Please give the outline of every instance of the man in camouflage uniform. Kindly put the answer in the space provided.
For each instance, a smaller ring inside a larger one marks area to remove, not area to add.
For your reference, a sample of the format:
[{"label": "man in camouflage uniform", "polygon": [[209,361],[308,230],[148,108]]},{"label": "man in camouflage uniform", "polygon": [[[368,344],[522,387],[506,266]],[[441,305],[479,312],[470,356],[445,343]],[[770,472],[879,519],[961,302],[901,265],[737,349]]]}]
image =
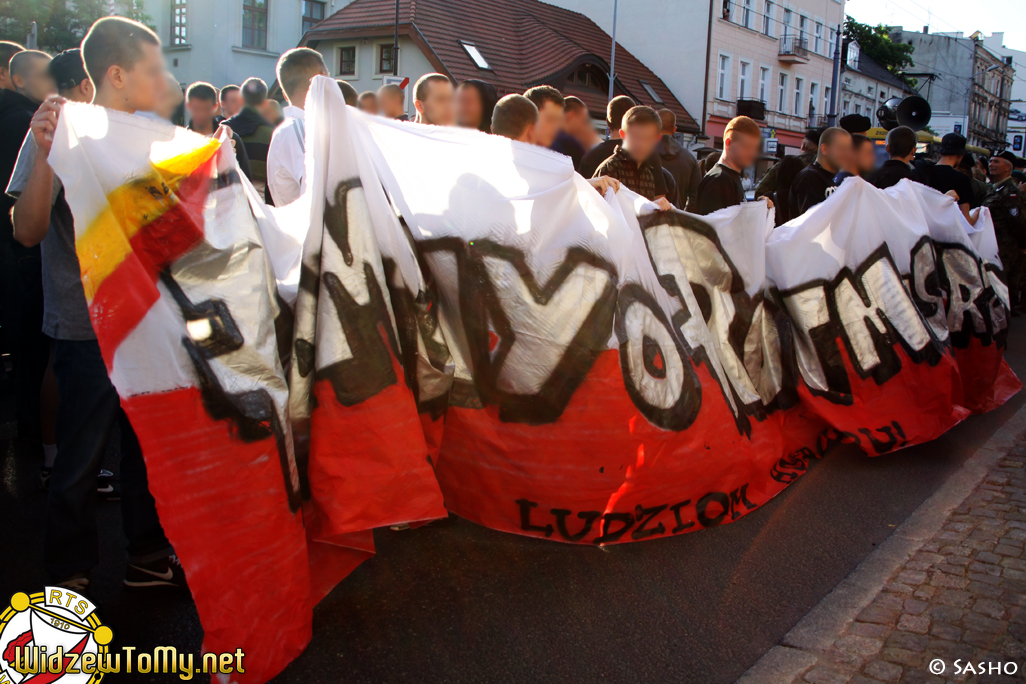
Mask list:
[{"label": "man in camouflage uniform", "polygon": [[1026,247],[1026,204],[1018,186],[1011,177],[1016,157],[1012,152],[1005,151],[992,157],[988,166],[993,184],[991,192],[984,200],[984,205],[989,207],[992,215],[1000,257],[1008,286],[1010,302],[1014,314],[1018,313],[1015,309],[1021,304],[1020,291],[1020,283]]}]

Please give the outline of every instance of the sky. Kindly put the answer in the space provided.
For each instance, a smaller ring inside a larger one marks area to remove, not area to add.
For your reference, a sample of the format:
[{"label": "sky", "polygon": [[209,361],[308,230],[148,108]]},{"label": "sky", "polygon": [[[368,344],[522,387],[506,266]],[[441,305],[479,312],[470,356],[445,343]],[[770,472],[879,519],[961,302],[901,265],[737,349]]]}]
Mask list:
[{"label": "sky", "polygon": [[[1026,51],[1026,0],[976,0],[970,3],[965,0],[846,0],[846,13],[860,22],[870,24],[902,25],[907,30],[921,30],[924,25],[929,25],[931,32],[944,32],[963,31],[966,36],[978,30],[988,36],[995,31],[1005,31],[1004,43],[1006,47]],[[965,10],[971,5],[971,13]]]}]

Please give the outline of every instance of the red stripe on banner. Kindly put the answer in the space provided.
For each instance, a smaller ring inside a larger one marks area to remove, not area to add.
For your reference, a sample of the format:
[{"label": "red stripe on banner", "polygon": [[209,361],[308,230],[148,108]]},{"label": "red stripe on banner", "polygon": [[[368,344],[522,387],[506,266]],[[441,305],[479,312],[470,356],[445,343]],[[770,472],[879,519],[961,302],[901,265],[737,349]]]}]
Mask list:
[{"label": "red stripe on banner", "polygon": [[104,356],[111,364],[116,348],[138,324],[159,297],[159,289],[154,285],[159,273],[201,241],[204,236],[203,210],[211,187],[211,176],[216,160],[216,154],[182,181],[177,192],[178,202],[173,207],[139,230],[130,240],[131,252],[117,268],[100,283],[90,304],[90,312]]},{"label": "red stripe on banner", "polygon": [[947,350],[936,366],[913,362],[898,343],[893,345],[902,366],[896,375],[879,386],[872,378],[861,379],[855,370],[845,346],[839,338],[836,342],[846,369],[852,391],[852,404],[842,405],[812,394],[804,383],[799,384],[799,392],[804,404],[833,428],[842,433],[845,440],[857,444],[867,454],[873,456],[900,448],[933,440],[967,417],[970,412],[964,406],[962,380],[954,356]]},{"label": "red stripe on banner", "polygon": [[540,426],[501,421],[497,408],[472,409],[449,406],[437,474],[449,511],[495,529],[575,543],[616,543],[671,536],[729,522],[759,508],[805,470],[811,452],[801,452],[790,461],[785,459],[802,446],[812,445],[823,424],[797,409],[775,413],[762,423],[752,420],[752,438],[740,434],[720,388],[703,365],[696,368],[703,387],[702,410],[694,424],[680,433],[659,429],[641,415],[626,393],[617,350],[602,352],[557,422]]},{"label": "red stripe on banner", "polygon": [[277,674],[306,647],[312,634],[312,605],[373,552],[369,532],[350,539],[358,549],[320,544],[308,547],[301,514],[291,514],[274,437],[247,444],[232,435],[228,422],[211,420],[197,388],[185,388],[168,392],[130,397],[121,401],[137,433],[147,464],[149,483],[165,531],[182,562],[204,631],[204,652],[245,651],[245,675],[233,675],[232,682],[264,682]]},{"label": "red stripe on banner", "polygon": [[968,347],[954,349],[954,356],[958,365],[962,381],[965,407],[976,414],[990,411],[1002,405],[1022,388],[1022,384],[1004,359],[1005,347],[992,342],[985,347],[977,337],[971,335]]},{"label": "red stripe on banner", "polygon": [[331,381],[321,380],[314,385],[315,405],[311,419],[308,477],[316,515],[306,519],[311,539],[333,543],[338,536],[393,524],[430,520],[447,516],[412,393],[405,383],[402,368],[393,356],[393,365],[398,381],[369,399],[352,406],[343,406],[337,401]]}]

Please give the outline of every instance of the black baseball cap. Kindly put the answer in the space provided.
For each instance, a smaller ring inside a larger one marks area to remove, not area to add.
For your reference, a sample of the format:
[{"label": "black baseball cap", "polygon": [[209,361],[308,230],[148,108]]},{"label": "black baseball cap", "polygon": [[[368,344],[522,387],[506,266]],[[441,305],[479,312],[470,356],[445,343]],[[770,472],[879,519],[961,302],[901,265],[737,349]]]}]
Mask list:
[{"label": "black baseball cap", "polygon": [[63,51],[54,57],[50,62],[48,68],[49,73],[54,80],[59,91],[69,90],[78,86],[83,80],[88,79],[80,49],[76,48]]},{"label": "black baseball cap", "polygon": [[960,134],[952,132],[943,136],[938,150],[941,155],[960,155],[965,153],[966,149],[966,138]]},{"label": "black baseball cap", "polygon": [[824,128],[810,128],[805,132],[804,138],[809,141],[818,146]]},{"label": "black baseball cap", "polygon": [[864,133],[872,127],[872,121],[866,116],[859,114],[850,114],[840,118],[839,123],[840,127],[849,133]]}]

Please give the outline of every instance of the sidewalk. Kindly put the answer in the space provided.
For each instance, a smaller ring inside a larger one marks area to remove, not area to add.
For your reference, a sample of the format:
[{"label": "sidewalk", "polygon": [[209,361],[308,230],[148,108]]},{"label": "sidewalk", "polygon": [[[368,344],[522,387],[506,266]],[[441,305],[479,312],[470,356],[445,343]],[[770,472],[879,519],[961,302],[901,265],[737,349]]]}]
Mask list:
[{"label": "sidewalk", "polygon": [[1026,410],[1025,406],[847,578],[784,637],[782,644],[772,649],[738,680],[738,684],[945,684],[951,682],[977,682],[985,684],[1026,681],[1026,439]]}]

